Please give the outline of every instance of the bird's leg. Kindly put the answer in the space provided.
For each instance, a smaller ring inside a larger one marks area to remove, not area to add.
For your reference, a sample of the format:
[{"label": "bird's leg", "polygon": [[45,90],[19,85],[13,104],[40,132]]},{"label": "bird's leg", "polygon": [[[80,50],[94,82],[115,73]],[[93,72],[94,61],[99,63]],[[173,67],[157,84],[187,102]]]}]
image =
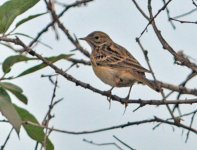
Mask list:
[{"label": "bird's leg", "polygon": [[123,114],[125,114],[127,106],[128,106],[128,102],[130,95],[132,87],[132,84],[129,89],[129,93],[128,94],[124,99],[125,99],[125,104],[124,102],[125,106],[125,109]]},{"label": "bird's leg", "polygon": [[112,91],[114,87],[113,87],[108,90],[104,92],[106,93],[108,98],[110,97],[111,99],[111,91]]},{"label": "bird's leg", "polygon": [[106,92],[108,96],[107,95],[107,99],[109,102],[109,110],[111,107],[111,95],[112,95],[111,91],[112,91],[114,87],[110,88],[108,91],[104,91]]}]

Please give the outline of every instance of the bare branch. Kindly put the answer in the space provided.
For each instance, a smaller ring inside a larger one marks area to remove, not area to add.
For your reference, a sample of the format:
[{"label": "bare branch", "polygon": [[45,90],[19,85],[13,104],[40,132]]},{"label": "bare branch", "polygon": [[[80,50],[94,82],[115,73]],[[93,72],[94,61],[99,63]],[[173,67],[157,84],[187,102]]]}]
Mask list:
[{"label": "bare branch", "polygon": [[83,131],[75,132],[77,131],[72,131],[62,130],[54,128],[50,128],[42,125],[36,124],[32,122],[28,121],[24,122],[24,124],[27,124],[32,125],[38,127],[44,128],[46,129],[50,129],[56,132],[64,133],[69,134],[77,135],[84,134],[88,134],[101,132],[106,131],[117,129],[123,129],[123,128],[135,125],[139,125],[149,123],[157,122],[164,123],[170,125],[177,126],[175,127],[180,127],[184,129],[186,129],[196,134],[197,134],[197,130],[188,126],[185,125],[181,123],[177,124],[177,123],[161,119],[157,117],[152,118],[154,119],[150,119],[138,121],[130,122],[123,124],[109,127],[95,130]]}]

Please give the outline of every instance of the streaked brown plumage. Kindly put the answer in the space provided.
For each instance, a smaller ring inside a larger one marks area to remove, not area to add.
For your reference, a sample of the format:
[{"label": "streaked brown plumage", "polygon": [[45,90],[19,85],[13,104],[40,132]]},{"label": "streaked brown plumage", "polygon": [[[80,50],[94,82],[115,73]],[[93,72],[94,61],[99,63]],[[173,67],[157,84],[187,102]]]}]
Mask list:
[{"label": "streaked brown plumage", "polygon": [[91,47],[92,48],[91,59],[92,66],[94,71],[98,78],[99,78],[105,83],[113,87],[132,87],[132,85],[136,82],[144,84],[155,90],[157,90],[154,84],[147,79],[146,80],[145,73],[150,73],[150,71],[141,66],[139,62],[123,47],[119,45],[112,41],[112,39],[105,33],[100,31],[96,31],[91,33],[86,37],[81,39],[86,41]]}]

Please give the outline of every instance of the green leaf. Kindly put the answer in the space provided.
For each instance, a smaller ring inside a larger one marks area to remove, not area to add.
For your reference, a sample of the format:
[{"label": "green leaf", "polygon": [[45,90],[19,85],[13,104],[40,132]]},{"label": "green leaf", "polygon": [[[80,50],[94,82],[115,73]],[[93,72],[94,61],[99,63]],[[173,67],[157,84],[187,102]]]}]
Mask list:
[{"label": "green leaf", "polygon": [[0,110],[1,112],[7,119],[12,125],[14,129],[15,129],[18,134],[19,134],[21,125],[22,125],[22,121],[20,117],[15,108],[11,102],[10,96],[8,94],[1,86],[0,88]]},{"label": "green leaf", "polygon": [[21,93],[24,91],[18,86],[9,82],[0,82],[0,86],[10,91],[13,91]]},{"label": "green leaf", "polygon": [[19,100],[25,104],[29,103],[28,102],[28,101],[27,97],[23,94],[18,92],[13,91],[9,91],[13,93],[11,94],[14,94]]},{"label": "green leaf", "polygon": [[14,51],[15,53],[17,51],[16,48],[13,47],[9,44],[11,43],[6,43],[0,42],[0,44]]},{"label": "green leaf", "polygon": [[[32,73],[44,68],[48,66],[48,65],[44,63],[40,63],[42,64],[37,65],[26,70],[17,76],[18,77],[19,77]],[[59,60],[63,59],[67,59],[71,56],[73,55],[71,54],[67,54],[69,55],[64,54],[60,54],[60,55],[47,58],[46,59],[52,63],[54,63]]]},{"label": "green leaf", "polygon": [[25,104],[27,104],[28,100],[26,96],[23,94],[22,95],[23,91],[19,86],[18,86],[14,84],[7,82],[0,82],[0,87],[2,87],[7,90],[8,90],[13,94],[22,102]]},{"label": "green leaf", "polygon": [[14,64],[19,62],[31,60],[35,60],[35,58],[31,58],[21,55],[13,55],[15,56],[11,56],[5,59],[2,65],[3,72],[6,73],[10,72],[11,68]]},{"label": "green leaf", "polygon": [[15,29],[22,24],[33,19],[43,15],[47,13],[38,13],[40,14],[32,15],[28,16],[28,17],[21,20],[16,24]]},{"label": "green leaf", "polygon": [[0,6],[0,33],[5,33],[16,17],[18,16],[35,5],[35,4],[39,2],[39,0],[10,0],[4,3],[4,4]]},{"label": "green leaf", "polygon": [[10,91],[12,94],[16,96],[19,100],[25,104],[29,103],[28,102],[28,100],[26,96],[22,93],[21,93],[14,91]]},{"label": "green leaf", "polygon": [[[31,138],[36,141],[42,144],[44,143],[45,138],[45,134],[43,130],[43,128],[34,126],[32,125],[27,124],[23,124],[23,126],[25,129],[30,138]],[[20,116],[22,120],[22,121],[26,122],[24,121],[29,121],[39,125],[39,124],[36,118],[30,113],[26,110],[15,105],[15,107]],[[46,143],[46,149],[49,150],[54,150],[54,147],[51,141],[47,138]]]}]

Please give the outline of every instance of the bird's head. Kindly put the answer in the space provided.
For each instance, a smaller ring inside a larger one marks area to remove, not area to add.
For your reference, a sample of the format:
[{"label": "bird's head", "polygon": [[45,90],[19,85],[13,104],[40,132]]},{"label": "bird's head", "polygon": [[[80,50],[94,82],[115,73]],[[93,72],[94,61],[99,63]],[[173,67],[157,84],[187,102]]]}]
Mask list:
[{"label": "bird's head", "polygon": [[80,40],[85,40],[92,48],[93,49],[96,47],[102,46],[104,44],[110,45],[112,42],[111,38],[105,33],[100,31],[95,31],[89,34],[85,37],[84,38],[80,38]]}]

